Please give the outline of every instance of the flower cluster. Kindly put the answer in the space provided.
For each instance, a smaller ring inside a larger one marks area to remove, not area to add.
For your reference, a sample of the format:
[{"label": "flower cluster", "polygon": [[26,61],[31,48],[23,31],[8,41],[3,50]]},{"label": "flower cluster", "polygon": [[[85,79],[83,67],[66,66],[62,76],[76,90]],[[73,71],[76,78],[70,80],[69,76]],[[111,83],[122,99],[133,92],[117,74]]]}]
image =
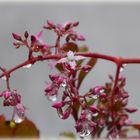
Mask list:
[{"label": "flower cluster", "polygon": [[[100,54],[92,53],[88,52],[88,48],[85,46],[78,46],[77,41],[84,41],[85,37],[73,30],[78,26],[80,22],[67,22],[63,24],[54,24],[52,21],[48,20],[46,24],[42,27],[45,29],[50,30],[55,32],[56,36],[56,41],[53,45],[48,44],[42,39],[43,35],[43,31],[41,31],[36,35],[30,35],[26,30],[23,36],[13,33],[14,42],[13,45],[17,48],[23,47],[27,48],[28,52],[28,59],[22,63],[16,66],[9,70],[7,70],[4,68],[0,67],[0,70],[3,72],[0,76],[0,78],[6,77],[7,90],[0,93],[0,97],[3,98],[3,106],[12,106],[14,110],[12,118],[17,124],[23,121],[25,117],[25,112],[26,108],[22,105],[21,101],[21,97],[17,90],[11,90],[9,81],[11,73],[18,69],[24,67],[29,68],[34,64],[39,61],[49,60],[49,66],[53,69],[57,68],[58,72],[49,75],[50,81],[46,81],[45,95],[49,101],[53,101],[52,107],[56,109],[59,117],[64,120],[69,118],[70,114],[74,118],[75,122],[75,128],[80,137],[84,137],[90,135],[90,134],[94,137],[100,137],[103,130],[106,129],[107,133],[106,137],[116,138],[117,137],[125,137],[126,133],[123,128],[131,125],[131,121],[129,119],[129,113],[133,113],[137,111],[137,109],[127,107],[129,95],[125,89],[126,79],[120,76],[120,71],[123,66],[127,63],[140,63],[140,59],[124,59],[116,57]],[[96,63],[98,58],[106,60],[111,61],[117,65],[117,69],[115,79],[111,76],[109,76],[111,82],[106,83],[102,86],[91,87],[86,93],[82,94],[80,93],[79,89],[83,81],[86,76],[94,67]]]},{"label": "flower cluster", "polygon": [[17,90],[12,90],[14,91],[8,90],[3,91],[1,94],[0,92],[0,97],[3,97],[4,98],[3,105],[4,106],[12,106],[14,110],[13,112],[13,116],[12,119],[16,122],[14,123],[19,123],[23,121],[25,117],[25,108],[21,103],[21,98],[20,94],[17,93]]}]

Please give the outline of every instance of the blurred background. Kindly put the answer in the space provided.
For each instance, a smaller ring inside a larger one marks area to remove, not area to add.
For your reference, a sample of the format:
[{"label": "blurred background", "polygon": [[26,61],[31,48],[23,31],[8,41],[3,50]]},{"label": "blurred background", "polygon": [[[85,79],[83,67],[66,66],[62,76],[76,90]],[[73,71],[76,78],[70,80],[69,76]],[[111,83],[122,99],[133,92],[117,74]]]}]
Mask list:
[{"label": "blurred background", "polygon": [[[140,57],[140,3],[114,3],[104,2],[97,3],[93,2],[81,3],[57,3],[57,1],[54,3],[35,3],[31,2],[25,3],[0,3],[0,66],[4,67],[8,69],[21,62],[27,58],[27,52],[25,48],[15,49],[12,43],[14,41],[11,34],[13,33],[23,34],[26,29],[31,34],[36,34],[43,29],[42,27],[48,18],[56,23],[62,23],[66,21],[80,21],[80,24],[76,31],[86,36],[86,42],[78,42],[82,45],[88,45],[91,52],[95,52],[124,57]],[[60,132],[67,131],[71,131],[75,133],[73,117],[63,121],[58,117],[55,109],[51,108],[52,103],[47,100],[44,95],[45,83],[48,79],[48,76],[51,72],[46,61],[36,64],[29,69],[23,68],[13,73],[11,76],[10,84],[12,89],[17,89],[21,93],[23,102],[27,108],[27,117],[33,121],[40,130],[42,136],[57,136]],[[110,62],[99,60],[96,66],[85,79],[79,92],[82,94],[87,91],[91,87],[98,85],[104,85],[105,81],[109,81],[108,74],[114,75],[115,71],[115,65]],[[129,106],[140,109],[139,103],[140,101],[140,91],[139,87],[140,81],[140,65],[127,65],[121,74],[127,77],[127,83],[126,90],[130,93]],[[54,44],[55,38],[54,33],[44,30],[44,40],[49,44]],[[9,120],[12,115],[12,111],[11,108],[2,107],[2,99],[0,102],[0,114],[5,114]],[[130,116],[134,122],[140,122],[140,111]],[[0,80],[0,93],[5,89],[5,80]]]}]

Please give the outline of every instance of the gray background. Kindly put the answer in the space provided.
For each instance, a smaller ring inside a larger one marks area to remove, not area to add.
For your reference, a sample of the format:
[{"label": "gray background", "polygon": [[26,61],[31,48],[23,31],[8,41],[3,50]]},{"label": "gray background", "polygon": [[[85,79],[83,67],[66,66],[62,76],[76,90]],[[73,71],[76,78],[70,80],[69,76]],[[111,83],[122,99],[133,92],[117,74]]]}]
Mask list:
[{"label": "gray background", "polygon": [[[55,3],[40,3],[36,4],[32,3],[0,3],[0,65],[7,68],[10,68],[19,63],[20,63],[27,58],[26,52],[27,51],[23,48],[16,50],[12,44],[13,40],[11,34],[13,32],[23,34],[25,30],[28,30],[31,34],[35,34],[42,30],[42,25],[44,25],[47,19],[49,19],[57,23],[62,23],[66,21],[80,21],[80,25],[77,29],[77,31],[85,35],[87,39],[86,41],[79,44],[87,44],[89,47],[91,52],[97,52],[112,55],[126,57],[140,57],[140,3],[86,3],[82,4],[78,3]],[[27,117],[33,120],[38,127],[41,131],[41,136],[56,136],[60,132],[67,131],[71,131],[75,132],[73,127],[74,125],[73,119],[71,118],[65,121],[59,119],[55,110],[51,108],[51,104],[44,96],[45,82],[48,78],[48,74],[52,71],[49,70],[47,62],[42,63],[38,63],[30,69],[23,68],[15,72],[11,77],[11,88],[16,89],[21,93],[23,102],[28,109],[27,112]],[[83,84],[81,90],[80,89],[81,94],[87,91],[91,87],[104,84],[105,81],[108,81],[108,74],[114,75],[115,67],[112,63],[101,60],[97,64],[93,71],[88,75],[86,80]],[[140,65],[130,65],[125,68],[125,70],[121,73],[127,77],[127,83],[126,90],[129,91],[130,97],[129,105],[133,107],[139,108],[140,96],[140,91],[139,87],[140,79]],[[54,42],[54,34],[48,31],[44,33],[44,38],[46,42],[50,44]],[[12,112],[10,108],[6,108],[0,107],[0,113],[6,114],[7,118],[10,118]],[[133,122],[140,122],[139,115],[140,117],[140,112],[137,112],[130,117],[135,121]],[[1,80],[0,83],[0,91],[3,91],[5,88],[5,81]],[[2,107],[2,101],[1,104]]]}]

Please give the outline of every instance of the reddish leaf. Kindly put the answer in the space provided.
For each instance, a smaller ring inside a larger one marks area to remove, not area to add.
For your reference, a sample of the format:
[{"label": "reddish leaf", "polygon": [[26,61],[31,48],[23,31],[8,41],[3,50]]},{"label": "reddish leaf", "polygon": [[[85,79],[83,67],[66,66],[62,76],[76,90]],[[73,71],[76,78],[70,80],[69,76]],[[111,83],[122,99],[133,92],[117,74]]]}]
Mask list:
[{"label": "reddish leaf", "polygon": [[70,43],[66,43],[64,44],[62,49],[66,52],[70,51],[77,52],[79,51],[79,49],[77,45],[78,44],[76,44],[72,42],[68,42]]},{"label": "reddish leaf", "polygon": [[79,89],[80,86],[82,82],[86,76],[91,70],[94,66],[96,64],[97,60],[96,58],[92,58],[88,61],[87,65],[90,65],[92,68],[87,72],[83,72],[85,71],[81,70],[78,77],[78,81],[77,88]]},{"label": "reddish leaf", "polygon": [[131,126],[138,130],[139,132],[140,130],[140,124],[132,124]]},{"label": "reddish leaf", "polygon": [[39,131],[36,127],[34,123],[26,118],[23,122],[19,124],[15,124],[15,122],[13,121],[6,121],[4,116],[2,114],[0,117],[0,137],[10,137],[15,138],[19,137],[24,138],[22,137],[26,138],[24,137],[29,138],[29,137],[32,138],[38,138],[39,136]]}]

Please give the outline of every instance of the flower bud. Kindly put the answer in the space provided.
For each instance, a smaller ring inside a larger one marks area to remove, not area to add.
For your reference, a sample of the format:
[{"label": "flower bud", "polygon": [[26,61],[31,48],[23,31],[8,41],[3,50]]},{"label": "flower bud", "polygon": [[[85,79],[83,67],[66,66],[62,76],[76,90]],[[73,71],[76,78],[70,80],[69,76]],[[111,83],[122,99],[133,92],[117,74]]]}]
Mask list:
[{"label": "flower bud", "polygon": [[56,102],[58,103],[54,103],[52,106],[52,107],[57,109],[63,107],[64,105],[64,103],[62,102]]},{"label": "flower bud", "polygon": [[22,39],[20,35],[13,33],[12,34],[14,39],[20,41],[22,41]]}]

